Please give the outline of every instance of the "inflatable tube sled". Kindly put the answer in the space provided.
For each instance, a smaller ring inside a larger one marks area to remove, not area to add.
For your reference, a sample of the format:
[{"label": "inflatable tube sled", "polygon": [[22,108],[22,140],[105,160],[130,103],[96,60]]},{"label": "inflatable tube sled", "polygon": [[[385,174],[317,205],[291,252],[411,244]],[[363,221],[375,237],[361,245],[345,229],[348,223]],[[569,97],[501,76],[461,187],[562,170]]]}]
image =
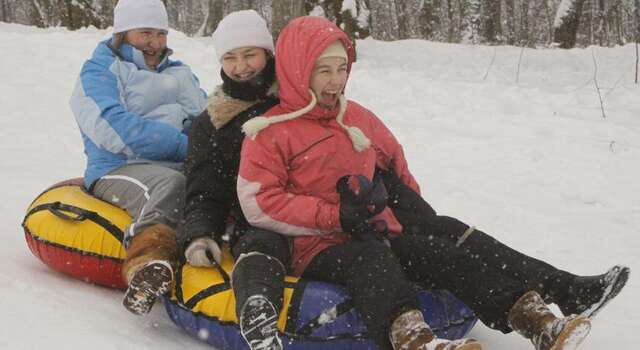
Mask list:
[{"label": "inflatable tube sled", "polygon": [[[123,231],[131,221],[130,216],[123,210],[96,198],[85,191],[81,179],[74,179],[54,185],[36,198],[30,206],[23,222],[26,241],[32,253],[48,266],[67,275],[89,282],[122,290],[127,287],[121,276],[121,268],[126,253],[121,243],[124,235]],[[352,301],[344,289],[332,284],[287,277],[284,302],[278,325],[284,345],[287,349],[376,349],[374,343],[367,338],[366,329],[353,307]],[[201,268],[184,265],[176,271],[176,285],[171,297],[164,298],[164,304],[169,317],[179,326],[192,335],[220,349],[249,349],[239,331],[235,314],[235,299],[230,286],[228,274],[233,269],[233,258],[225,247],[222,268]],[[439,337],[454,339],[466,336],[476,322],[475,316],[469,308],[446,291],[420,291],[418,301],[427,321]]]},{"label": "inflatable tube sled", "polygon": [[[367,338],[366,329],[344,288],[331,284],[287,277],[285,286],[284,301],[278,324],[281,338],[286,349],[322,350],[351,349],[378,349],[373,341]],[[176,287],[171,298],[164,298],[165,308],[172,321],[192,335],[219,349],[249,349],[240,333],[235,314],[235,299],[230,286],[228,274],[232,269],[233,261],[226,248],[223,257],[222,268],[198,268],[187,265],[180,267],[176,273]],[[453,339],[465,337],[475,324],[476,320],[474,313],[464,304],[447,291],[435,290],[433,291],[421,291],[418,296],[418,302],[426,320],[438,337]]]},{"label": "inflatable tube sled", "polygon": [[125,228],[131,221],[130,215],[123,210],[92,196],[84,188],[82,179],[73,179],[56,184],[41,194],[32,202],[22,223],[27,243],[32,253],[46,265],[55,270],[81,280],[113,288],[124,289],[126,285],[121,275],[122,264],[125,257],[125,250],[122,244]]}]

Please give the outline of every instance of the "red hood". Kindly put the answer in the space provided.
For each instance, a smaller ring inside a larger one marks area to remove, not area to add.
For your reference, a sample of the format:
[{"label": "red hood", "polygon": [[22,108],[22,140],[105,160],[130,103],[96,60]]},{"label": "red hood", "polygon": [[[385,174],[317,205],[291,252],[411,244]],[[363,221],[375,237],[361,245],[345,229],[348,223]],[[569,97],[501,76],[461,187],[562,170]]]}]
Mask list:
[{"label": "red hood", "polygon": [[[337,40],[342,40],[348,55],[348,72],[350,72],[355,53],[351,41],[346,34],[333,23],[323,17],[307,16],[294,19],[285,26],[278,38],[276,46],[276,73],[280,86],[280,106],[287,112],[297,111],[308,105],[311,100],[309,90],[310,78],[315,62],[322,52],[332,43]],[[309,114],[316,117],[329,114],[318,105]],[[328,113],[335,115],[338,109],[336,108],[335,113]]]}]

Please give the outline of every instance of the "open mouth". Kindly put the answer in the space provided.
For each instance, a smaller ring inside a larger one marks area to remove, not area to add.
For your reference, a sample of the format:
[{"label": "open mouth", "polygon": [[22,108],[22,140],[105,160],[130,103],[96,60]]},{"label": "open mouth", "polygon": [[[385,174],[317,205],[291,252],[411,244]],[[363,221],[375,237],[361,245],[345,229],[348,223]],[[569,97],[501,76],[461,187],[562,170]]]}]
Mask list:
[{"label": "open mouth", "polygon": [[339,92],[337,91],[323,91],[321,94],[320,103],[326,106],[334,106],[337,102],[339,98]]},{"label": "open mouth", "polygon": [[154,50],[147,49],[143,49],[142,51],[145,56],[152,57],[156,57],[160,56],[160,53]]}]

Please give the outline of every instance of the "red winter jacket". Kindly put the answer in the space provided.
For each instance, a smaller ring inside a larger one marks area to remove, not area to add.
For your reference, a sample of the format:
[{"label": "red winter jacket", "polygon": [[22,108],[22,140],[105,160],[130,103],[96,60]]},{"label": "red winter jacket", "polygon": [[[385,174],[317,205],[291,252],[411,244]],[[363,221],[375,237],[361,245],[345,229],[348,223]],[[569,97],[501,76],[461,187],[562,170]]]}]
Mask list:
[{"label": "red winter jacket", "polygon": [[[273,124],[259,132],[254,138],[246,137],[242,149],[238,183],[238,193],[241,206],[246,217],[250,224],[294,237],[292,264],[294,275],[300,275],[315,255],[329,246],[346,242],[350,236],[341,232],[339,217],[339,197],[335,189],[337,180],[344,175],[361,174],[372,179],[376,165],[384,169],[393,168],[403,181],[418,192],[418,185],[410,173],[401,147],[393,135],[373,113],[354,102],[349,100],[343,121],[345,125],[358,127],[371,140],[371,146],[361,152],[357,152],[346,132],[335,120],[338,110],[327,111],[317,106],[309,112],[295,119]],[[349,55],[349,71],[353,60],[353,48],[347,36],[331,22],[319,17],[302,17],[290,22],[280,34],[276,47],[277,65],[277,77],[280,84],[280,104],[269,110],[264,116],[275,116],[302,109],[310,103],[309,80],[316,60],[326,47],[336,40],[342,40]],[[385,220],[391,232],[397,234],[403,229],[388,208],[376,217]]]}]

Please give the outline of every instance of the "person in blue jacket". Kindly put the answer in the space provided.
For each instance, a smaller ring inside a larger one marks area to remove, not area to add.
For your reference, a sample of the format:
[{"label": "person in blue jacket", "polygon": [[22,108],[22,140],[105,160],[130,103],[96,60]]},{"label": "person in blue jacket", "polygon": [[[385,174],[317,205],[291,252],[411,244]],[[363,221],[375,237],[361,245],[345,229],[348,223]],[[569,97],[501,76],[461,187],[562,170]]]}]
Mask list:
[{"label": "person in blue jacket", "polygon": [[157,297],[169,291],[173,280],[173,265],[177,258],[175,230],[182,215],[185,180],[181,167],[187,153],[187,132],[193,118],[206,108],[206,96],[188,65],[168,59],[173,51],[167,47],[168,21],[166,9],[161,0],[120,0],[114,10],[114,27],[112,37],[99,43],[92,55],[83,65],[70,102],[71,108],[81,132],[87,161],[84,179],[86,188],[95,196],[126,210],[133,219],[125,234],[126,258],[123,267],[123,276],[129,285],[122,304],[131,312],[141,315],[149,312]]}]

